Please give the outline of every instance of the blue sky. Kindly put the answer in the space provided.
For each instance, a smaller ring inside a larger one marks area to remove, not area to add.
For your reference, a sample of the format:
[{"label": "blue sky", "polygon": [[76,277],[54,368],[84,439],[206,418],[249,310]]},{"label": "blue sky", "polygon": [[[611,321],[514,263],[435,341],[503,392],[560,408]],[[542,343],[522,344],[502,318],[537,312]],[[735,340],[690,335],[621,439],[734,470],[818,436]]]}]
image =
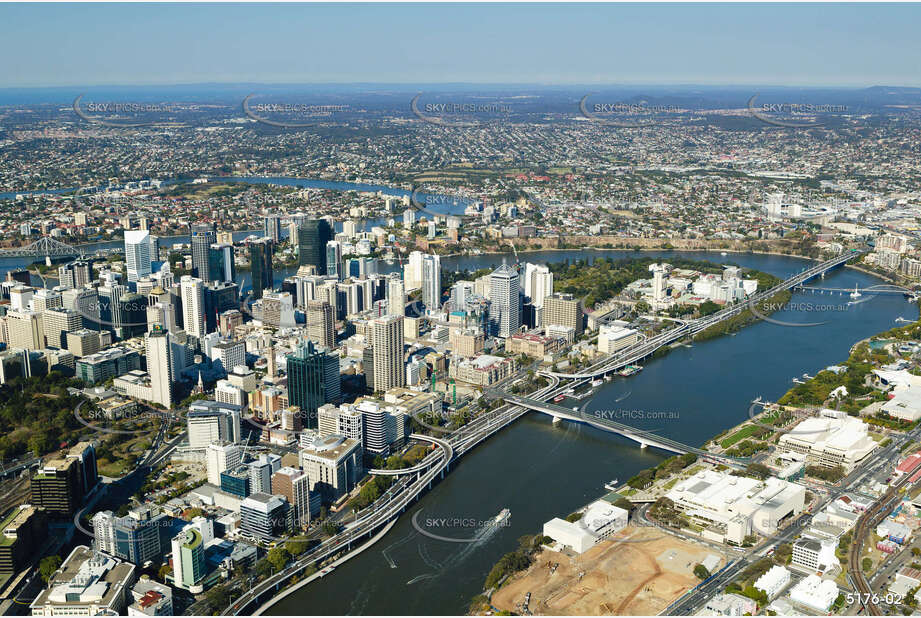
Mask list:
[{"label": "blue sky", "polygon": [[474,83],[625,84],[752,84],[828,86],[921,85],[921,5],[845,4],[642,4],[467,4],[255,5],[177,4],[0,4],[0,20],[4,25],[0,45],[5,61],[0,64],[0,87],[204,83],[218,82],[303,83],[352,82],[405,83],[470,82]]}]

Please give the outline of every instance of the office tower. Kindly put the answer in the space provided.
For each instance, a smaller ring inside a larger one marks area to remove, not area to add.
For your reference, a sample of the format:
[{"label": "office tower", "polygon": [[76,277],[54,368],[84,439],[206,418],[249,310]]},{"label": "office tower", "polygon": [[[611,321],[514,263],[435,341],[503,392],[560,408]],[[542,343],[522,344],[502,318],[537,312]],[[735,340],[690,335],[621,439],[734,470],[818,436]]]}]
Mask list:
[{"label": "office tower", "polygon": [[341,299],[344,301],[342,304],[346,318],[347,317],[358,314],[361,310],[361,291],[356,281],[350,280],[350,281],[339,283],[337,288]]},{"label": "office tower", "polygon": [[78,358],[88,356],[97,353],[102,347],[98,330],[97,332],[82,328],[65,333],[66,349]]},{"label": "office tower", "polygon": [[248,463],[251,493],[272,493],[271,480],[273,474],[281,468],[281,457],[275,454],[261,454],[256,460]]},{"label": "office tower", "polygon": [[146,359],[148,373],[150,377],[151,389],[151,401],[158,403],[168,409],[172,407],[172,349],[170,343],[170,334],[160,325],[154,325],[152,329],[145,337]]},{"label": "office tower", "polygon": [[48,461],[31,480],[31,502],[33,506],[44,508],[51,517],[65,517],[72,516],[80,506],[83,500],[93,489],[99,480],[95,453],[95,449],[91,442],[81,442],[70,449],[64,457]]},{"label": "office tower", "polygon": [[30,286],[26,285],[16,285],[10,289],[9,293],[10,301],[10,309],[18,311],[26,311],[31,309],[31,302],[36,290]]},{"label": "office tower", "polygon": [[241,446],[225,440],[219,440],[209,444],[206,449],[206,461],[208,482],[217,486],[221,486],[221,473],[237,468],[241,464],[243,452]]},{"label": "office tower", "polygon": [[411,291],[421,288],[423,274],[422,269],[422,265],[424,254],[419,251],[414,251],[410,253],[403,277],[406,291]]},{"label": "office tower", "polygon": [[525,264],[523,293],[534,307],[542,307],[545,298],[553,294],[553,274],[546,265]]},{"label": "office tower", "polygon": [[234,250],[232,244],[221,244],[215,243],[208,248],[209,271],[212,282],[234,282],[236,278],[236,274],[234,256]]},{"label": "office tower", "polygon": [[20,571],[32,563],[47,540],[48,528],[47,517],[44,512],[31,505],[25,504],[14,507],[0,522],[0,529],[3,533],[0,537],[0,574],[8,577]]},{"label": "office tower", "polygon": [[9,347],[30,350],[40,350],[45,348],[45,338],[41,313],[27,310],[22,311],[10,310],[6,316],[6,322]]},{"label": "office tower", "polygon": [[299,264],[314,267],[316,275],[326,272],[326,249],[327,243],[333,240],[334,234],[332,228],[327,220],[323,219],[305,220],[298,228],[297,242],[298,246]]},{"label": "office tower", "polygon": [[343,229],[342,233],[349,239],[353,238],[357,235],[358,231],[358,225],[356,221],[352,220],[347,220],[343,222]]},{"label": "office tower", "polygon": [[93,280],[93,271],[91,262],[80,260],[72,262],[58,267],[59,282],[62,287],[69,289],[76,289],[83,288],[85,285]]},{"label": "office tower", "polygon": [[113,318],[114,332],[120,339],[128,339],[143,334],[147,329],[147,309],[148,305],[146,297],[131,291],[125,286],[118,286],[122,292],[115,297],[111,306],[111,314]]},{"label": "office tower", "polygon": [[124,247],[128,282],[135,282],[142,278],[150,275],[152,262],[158,257],[154,253],[154,243],[148,231],[144,230],[130,230],[124,232]]},{"label": "office tower", "polygon": [[273,257],[273,244],[269,239],[247,242],[248,248],[251,272],[252,292],[252,297],[254,300],[262,297],[264,290],[271,290],[274,288],[273,269],[272,261]]},{"label": "office tower", "polygon": [[387,279],[386,298],[388,305],[388,315],[400,316],[402,317],[405,313],[406,298],[405,294],[403,281],[399,277],[399,275],[394,275]]},{"label": "office tower", "polygon": [[361,441],[334,435],[324,438],[318,438],[301,443],[302,448],[299,452],[299,464],[309,478],[311,494],[319,493],[324,502],[333,502],[346,493],[352,490],[363,474]]},{"label": "office tower", "polygon": [[459,311],[466,312],[468,309],[467,301],[475,294],[475,284],[470,281],[457,281],[451,289],[451,306],[454,311]]},{"label": "office tower", "polygon": [[216,244],[216,234],[213,224],[194,224],[191,230],[191,241],[192,267],[193,275],[204,282],[212,281],[212,274],[210,270],[209,252],[211,245]]},{"label": "office tower", "polygon": [[296,346],[294,352],[286,356],[288,380],[288,397],[290,405],[299,407],[304,428],[317,428],[316,412],[319,407],[326,403],[338,400],[341,396],[341,387],[338,358],[330,355],[324,350],[316,348],[311,340]]},{"label": "office tower", "polygon": [[422,261],[422,298],[424,306],[429,313],[439,310],[441,305],[441,280],[440,257],[436,255],[425,255]]},{"label": "office tower", "polygon": [[364,401],[357,406],[362,418],[362,445],[364,450],[373,455],[382,455],[388,453],[395,436],[391,430],[389,410],[373,401]]},{"label": "office tower", "polygon": [[263,325],[279,328],[289,328],[295,326],[294,304],[294,300],[291,294],[287,292],[265,292],[260,302],[262,307],[262,320]]},{"label": "office tower", "polygon": [[247,497],[252,493],[251,489],[250,470],[249,466],[240,464],[235,467],[226,470],[220,473],[220,487],[223,492],[236,496],[242,499]]},{"label": "office tower", "polygon": [[222,341],[212,346],[210,356],[215,369],[222,370],[226,373],[230,373],[234,367],[247,364],[245,362],[245,343],[242,341]]},{"label": "office tower", "polygon": [[403,333],[403,318],[399,316],[388,316],[371,320],[371,344],[373,359],[373,382],[375,391],[386,391],[392,388],[404,386],[405,382],[405,372],[403,361],[404,338]]},{"label": "office tower", "polygon": [[189,589],[195,586],[206,575],[206,567],[203,537],[200,531],[190,524],[171,541],[173,570],[173,583],[178,587]]},{"label": "office tower", "polygon": [[336,336],[335,321],[332,307],[328,302],[316,300],[314,301],[308,301],[306,307],[306,320],[307,338],[314,342],[321,347],[332,349],[336,347]]},{"label": "office tower", "polygon": [[218,328],[221,335],[226,337],[231,336],[234,332],[236,327],[243,324],[243,317],[241,312],[236,309],[232,309],[222,312],[219,316],[219,321]]},{"label": "office tower", "polygon": [[281,241],[281,218],[277,215],[266,215],[263,220],[264,226],[264,237],[277,244]]},{"label": "office tower", "polygon": [[222,441],[237,443],[241,442],[241,424],[242,406],[207,400],[199,400],[190,404],[187,416],[187,427],[189,444],[190,448],[205,448],[213,442]]},{"label": "office tower", "polygon": [[569,328],[573,328],[577,335],[583,333],[583,325],[581,301],[571,294],[566,294],[558,293],[546,298],[544,302],[543,313],[543,324],[547,326],[552,325],[563,326]]},{"label": "office tower", "polygon": [[520,315],[519,277],[517,271],[504,263],[490,275],[490,295],[491,303],[489,311],[489,317],[492,334],[502,338],[508,338],[519,331]]},{"label": "office tower", "polygon": [[183,320],[184,330],[190,335],[200,339],[206,335],[204,286],[202,279],[186,275],[181,278],[180,284],[183,312]]},{"label": "office tower", "polygon": [[41,313],[48,309],[59,308],[63,306],[62,294],[58,291],[41,288],[36,290],[31,299],[31,310]]},{"label": "office tower", "polygon": [[157,560],[162,557],[161,533],[164,528],[169,528],[170,518],[163,513],[152,518],[149,506],[130,509],[126,517],[117,517],[110,511],[99,511],[92,519],[94,538],[94,549],[120,558],[140,566],[149,561]]},{"label": "office tower", "polygon": [[214,333],[218,327],[218,317],[220,313],[239,307],[239,285],[233,282],[213,281],[204,285],[204,295],[205,305],[204,312],[206,333]]},{"label": "office tower", "polygon": [[102,350],[85,356],[76,361],[76,377],[84,381],[88,385],[93,385],[124,374],[134,370],[139,370],[141,366],[140,354],[136,351],[121,347],[109,347],[101,346]]},{"label": "office tower", "polygon": [[292,508],[295,526],[304,528],[308,526],[310,521],[310,502],[309,479],[306,473],[294,467],[286,466],[277,470],[271,477],[271,492],[265,492],[285,497]]},{"label": "office tower", "polygon": [[67,349],[67,333],[79,331],[82,326],[82,317],[77,311],[62,308],[46,309],[42,314],[42,324],[47,346],[62,349]]},{"label": "office tower", "polygon": [[294,524],[294,513],[287,501],[280,497],[265,493],[254,493],[242,501],[240,508],[240,530],[259,539],[268,541],[293,530]]},{"label": "office tower", "polygon": [[344,266],[342,258],[342,251],[341,244],[336,241],[329,241],[326,246],[326,276],[336,277],[339,281],[344,278]]},{"label": "office tower", "polygon": [[162,328],[171,333],[175,333],[178,329],[174,308],[172,304],[158,302],[147,307],[147,323],[148,333],[156,325],[162,326]]}]

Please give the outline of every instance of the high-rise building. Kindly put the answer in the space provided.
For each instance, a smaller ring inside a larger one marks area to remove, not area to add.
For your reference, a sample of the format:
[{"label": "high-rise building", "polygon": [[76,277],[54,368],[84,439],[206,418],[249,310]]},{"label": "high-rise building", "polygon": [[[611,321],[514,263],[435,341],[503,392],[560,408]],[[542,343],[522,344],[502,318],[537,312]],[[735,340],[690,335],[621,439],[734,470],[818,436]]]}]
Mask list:
[{"label": "high-rise building", "polygon": [[191,230],[191,246],[193,275],[204,282],[211,281],[213,277],[210,268],[209,252],[211,245],[216,243],[216,233],[213,224],[194,224]]},{"label": "high-rise building", "polygon": [[373,377],[374,391],[386,391],[392,388],[404,386],[405,382],[405,371],[403,361],[404,351],[403,316],[386,316],[371,320],[371,344],[373,360]]},{"label": "high-rise building", "polygon": [[440,258],[438,255],[425,255],[422,261],[422,298],[424,306],[429,313],[439,310],[441,305],[441,281]]},{"label": "high-rise building", "polygon": [[280,497],[265,493],[254,493],[242,501],[240,509],[240,530],[257,538],[268,541],[293,530],[294,526],[294,513],[288,502]]},{"label": "high-rise building", "polygon": [[200,339],[205,336],[206,332],[204,287],[202,279],[186,275],[181,278],[180,284],[183,312],[183,320],[184,330],[190,335]]},{"label": "high-rise building", "polygon": [[299,261],[300,266],[313,266],[316,274],[323,274],[326,270],[326,249],[327,243],[333,240],[334,235],[333,230],[328,221],[324,219],[305,220],[298,228],[297,240]]},{"label": "high-rise building", "polygon": [[323,438],[317,438],[300,443],[303,448],[299,451],[300,465],[309,478],[311,493],[318,492],[324,502],[333,502],[353,489],[363,474],[361,441],[346,438],[340,435],[335,435]]},{"label": "high-rise building", "polygon": [[92,518],[95,549],[141,566],[150,561],[159,560],[162,556],[164,549],[161,543],[163,528],[169,528],[170,519],[165,513],[152,517],[149,507],[130,509],[126,517],[117,517],[110,511],[100,511]]},{"label": "high-rise building", "polygon": [[566,294],[558,293],[544,299],[543,318],[543,324],[546,326],[563,326],[569,328],[573,328],[577,335],[583,333],[583,325],[581,301],[571,294]]},{"label": "high-rise building", "polygon": [[82,288],[94,279],[93,272],[92,263],[88,261],[76,260],[76,261],[63,265],[58,268],[60,286],[69,289],[78,289]]},{"label": "high-rise building", "polygon": [[214,401],[200,400],[190,404],[187,416],[187,427],[189,444],[190,448],[205,448],[212,443],[218,441],[225,441],[239,444],[241,440],[241,424],[242,406]]},{"label": "high-rise building", "polygon": [[295,526],[304,528],[309,525],[311,513],[310,504],[309,477],[301,470],[287,465],[277,470],[271,477],[271,491],[267,493],[284,496],[292,507]]},{"label": "high-rise building", "polygon": [[306,428],[317,428],[316,410],[322,405],[342,398],[338,359],[325,351],[315,347],[311,340],[298,345],[292,354],[287,355],[288,397],[290,405],[299,407],[302,417],[302,426]]},{"label": "high-rise building", "polygon": [[194,591],[206,574],[206,567],[203,536],[200,531],[190,524],[172,540],[173,583],[178,587]]},{"label": "high-rise building", "polygon": [[490,275],[490,301],[489,318],[492,334],[502,338],[507,338],[519,331],[520,322],[520,309],[519,276],[518,271],[504,263]]},{"label": "high-rise building", "polygon": [[262,298],[263,290],[272,290],[274,287],[272,258],[273,254],[273,245],[271,240],[267,239],[252,241],[248,243],[249,256],[251,272],[252,286],[252,295],[253,299],[257,299]]},{"label": "high-rise building", "polygon": [[47,346],[63,349],[67,349],[67,332],[76,332],[82,328],[82,317],[79,312],[71,309],[57,308],[52,309],[46,309],[42,314],[42,319],[43,329],[46,340]]},{"label": "high-rise building", "polygon": [[264,225],[264,237],[277,244],[281,241],[281,218],[277,215],[272,214],[264,217],[263,221]]},{"label": "high-rise building", "polygon": [[210,246],[208,252],[210,280],[220,282],[234,282],[236,278],[236,274],[234,256],[234,250],[232,244],[221,244],[215,243]]},{"label": "high-rise building", "polygon": [[388,305],[388,315],[401,316],[405,315],[406,296],[405,295],[404,284],[399,275],[392,275],[387,281],[386,294],[386,298]]},{"label": "high-rise building", "polygon": [[344,277],[344,265],[342,257],[342,248],[340,243],[336,241],[331,241],[326,244],[326,268],[325,275],[335,277],[341,281]]},{"label": "high-rise building", "polygon": [[332,349],[336,347],[336,337],[335,318],[332,307],[327,301],[312,300],[307,302],[306,309],[306,319],[307,337],[318,345],[325,348]]},{"label": "high-rise building", "polygon": [[147,369],[150,376],[151,392],[151,401],[158,403],[168,409],[172,407],[172,349],[169,332],[160,325],[154,325],[150,332],[145,337],[145,344]]},{"label": "high-rise building", "polygon": [[150,275],[152,262],[158,257],[154,254],[154,241],[147,230],[130,230],[124,232],[124,243],[127,277],[129,282],[135,282],[142,278]]},{"label": "high-rise building", "polygon": [[45,338],[41,313],[27,310],[20,311],[10,310],[5,317],[8,336],[7,342],[9,347],[30,350],[40,350],[45,348]]},{"label": "high-rise building", "polygon": [[261,454],[258,458],[248,464],[249,469],[251,493],[272,493],[271,481],[272,475],[281,468],[281,457],[275,454]]},{"label": "high-rise building", "polygon": [[553,294],[553,274],[547,266],[527,263],[524,271],[523,292],[531,304],[536,307],[543,307],[544,299]]},{"label": "high-rise building", "polygon": [[0,538],[0,574],[10,576],[24,568],[35,560],[41,548],[47,540],[48,527],[46,513],[28,504],[24,504],[14,507],[0,522],[0,530],[3,534]]},{"label": "high-rise building", "polygon": [[424,254],[419,251],[414,251],[410,253],[404,273],[404,285],[407,292],[421,288],[423,276],[422,265]]},{"label": "high-rise building", "polygon": [[242,460],[242,449],[240,445],[224,440],[219,440],[208,445],[206,449],[206,461],[208,482],[217,486],[221,486],[221,473],[234,469],[239,466]]},{"label": "high-rise building", "polygon": [[99,481],[96,465],[95,450],[90,442],[82,442],[73,447],[64,457],[47,461],[31,481],[31,502],[34,506],[44,508],[51,517],[65,517],[72,516],[80,506],[83,500]]}]

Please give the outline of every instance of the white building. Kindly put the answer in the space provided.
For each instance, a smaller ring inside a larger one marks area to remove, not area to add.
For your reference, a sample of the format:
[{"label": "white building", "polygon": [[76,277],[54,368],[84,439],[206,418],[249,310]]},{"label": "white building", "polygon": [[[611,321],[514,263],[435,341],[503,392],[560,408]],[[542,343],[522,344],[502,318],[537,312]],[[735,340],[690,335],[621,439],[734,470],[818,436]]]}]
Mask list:
[{"label": "white building", "polygon": [[618,324],[608,324],[599,326],[598,344],[597,344],[599,352],[606,354],[612,354],[620,350],[638,342],[641,337],[637,331]]},{"label": "white building", "polygon": [[201,279],[185,275],[180,279],[180,286],[183,311],[183,320],[184,330],[190,335],[201,339],[206,333],[206,325],[204,311],[204,285]]},{"label": "white building", "polygon": [[779,565],[775,565],[754,582],[754,587],[765,592],[769,600],[773,600],[788,586],[791,580],[791,573],[785,568]]},{"label": "white building", "polygon": [[440,257],[437,255],[425,255],[422,261],[422,300],[427,312],[432,313],[438,311],[441,305],[441,280]]},{"label": "white building", "polygon": [[82,545],[74,548],[62,565],[51,577],[46,588],[37,596],[30,606],[32,616],[76,615],[80,616],[119,615],[124,613],[129,599],[128,589],[134,583],[135,566],[98,552]]},{"label": "white building", "polygon": [[531,304],[536,307],[543,307],[544,299],[553,294],[553,274],[547,266],[526,263],[524,271],[523,288],[524,295],[529,299]]},{"label": "white building", "polygon": [[612,505],[602,500],[591,503],[577,522],[571,522],[558,518],[554,518],[544,524],[542,533],[560,544],[580,554],[625,528],[628,520],[628,511]]},{"label": "white building", "polygon": [[242,462],[242,449],[239,445],[224,441],[212,443],[208,445],[206,450],[207,456],[207,477],[210,484],[220,487],[221,483],[221,473],[236,468]]},{"label": "white building", "polygon": [[806,419],[799,423],[793,431],[783,434],[779,441],[779,449],[805,455],[807,462],[829,467],[843,466],[847,471],[851,470],[870,453],[876,448],[877,444],[869,435],[868,426],[859,419],[850,417],[845,412],[832,410],[822,410],[820,416]]},{"label": "white building", "polygon": [[134,282],[151,274],[152,261],[158,257],[154,255],[155,247],[153,239],[147,230],[131,230],[124,232],[124,246],[126,262],[127,278],[129,282]]},{"label": "white building", "polygon": [[703,610],[697,615],[726,616],[736,616],[755,615],[757,608],[757,603],[752,599],[736,594],[719,594],[708,600]]},{"label": "white building", "polygon": [[839,593],[837,586],[833,580],[824,580],[813,574],[808,576],[794,586],[789,595],[793,602],[820,613],[826,613],[834,602]]}]

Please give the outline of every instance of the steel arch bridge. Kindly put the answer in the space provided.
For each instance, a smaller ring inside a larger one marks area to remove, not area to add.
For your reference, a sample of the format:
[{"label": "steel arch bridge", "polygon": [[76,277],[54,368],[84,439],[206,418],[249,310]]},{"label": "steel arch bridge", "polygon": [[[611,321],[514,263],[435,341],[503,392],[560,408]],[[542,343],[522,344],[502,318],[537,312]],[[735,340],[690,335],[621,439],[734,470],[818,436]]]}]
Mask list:
[{"label": "steel arch bridge", "polygon": [[42,238],[26,246],[10,249],[0,250],[0,257],[76,257],[84,255],[84,251],[78,248],[56,240],[47,236],[43,236]]}]

